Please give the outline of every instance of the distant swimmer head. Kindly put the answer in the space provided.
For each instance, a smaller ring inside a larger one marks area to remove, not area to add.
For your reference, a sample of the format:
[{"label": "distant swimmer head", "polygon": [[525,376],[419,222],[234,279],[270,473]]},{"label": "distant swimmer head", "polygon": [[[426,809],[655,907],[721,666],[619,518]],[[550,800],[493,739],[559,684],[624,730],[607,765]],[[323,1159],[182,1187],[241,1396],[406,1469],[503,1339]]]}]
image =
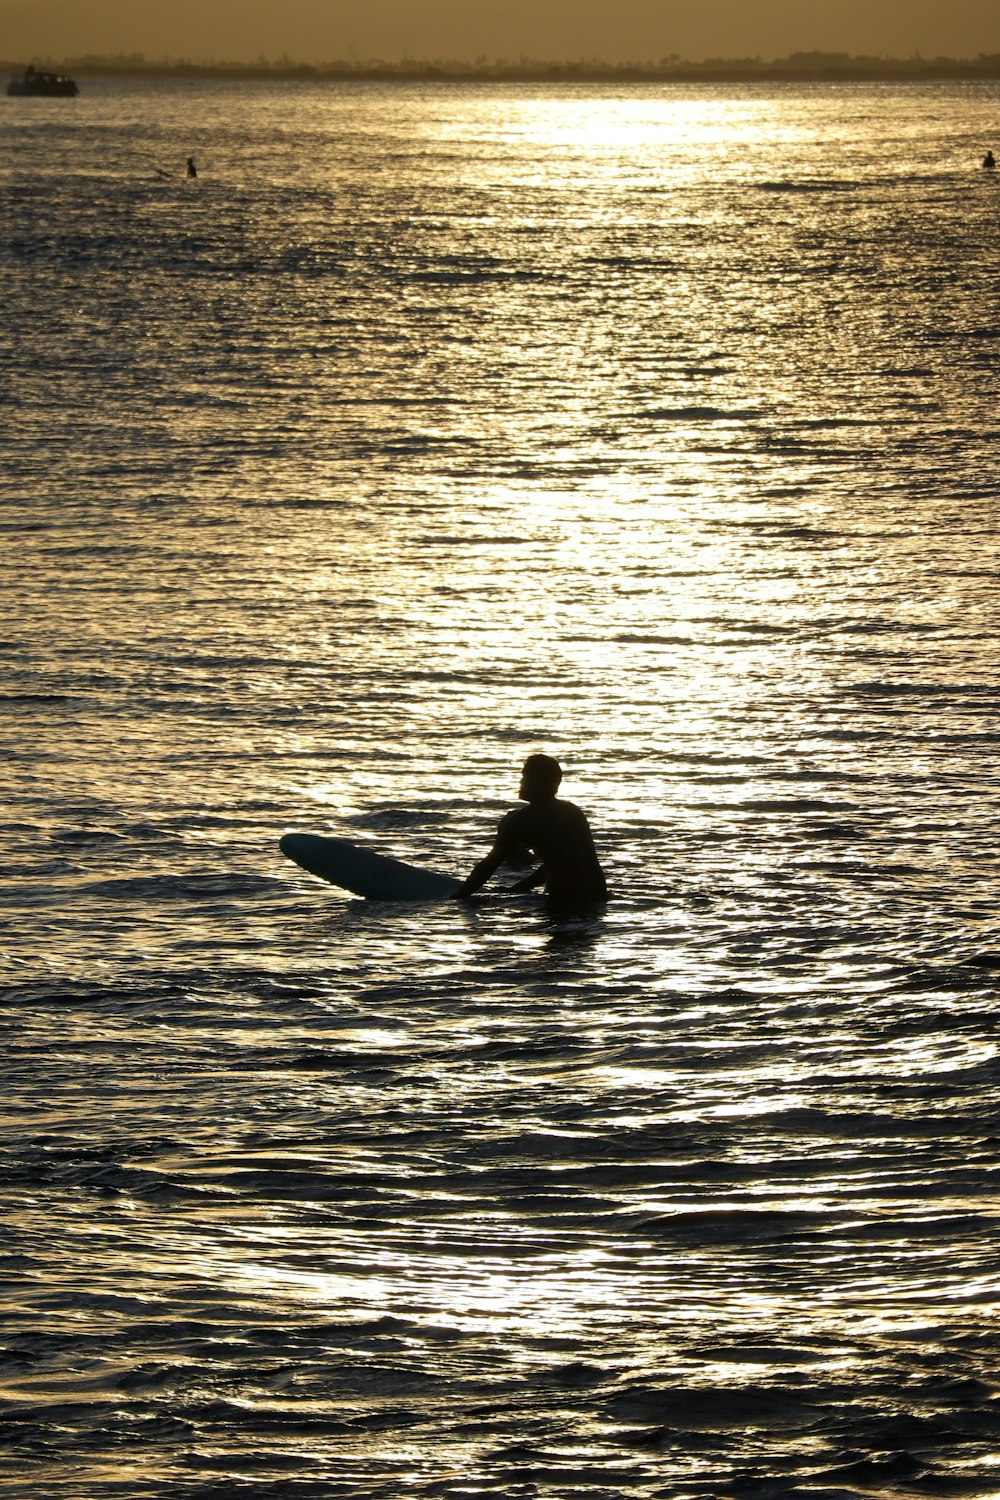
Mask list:
[{"label": "distant swimmer head", "polygon": [[533,754],[525,761],[522,771],[519,795],[523,800],[530,801],[555,795],[562,779],[562,770],[557,760],[545,754]]}]

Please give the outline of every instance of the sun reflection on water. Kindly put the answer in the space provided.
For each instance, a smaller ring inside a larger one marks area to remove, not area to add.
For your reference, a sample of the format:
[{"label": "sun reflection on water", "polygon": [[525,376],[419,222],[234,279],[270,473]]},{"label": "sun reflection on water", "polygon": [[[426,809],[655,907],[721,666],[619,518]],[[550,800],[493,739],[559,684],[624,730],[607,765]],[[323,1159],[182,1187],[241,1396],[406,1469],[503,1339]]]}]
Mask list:
[{"label": "sun reflection on water", "polygon": [[[996,1437],[996,828],[992,402],[996,186],[956,166],[956,142],[995,119],[995,88],[600,89],[104,83],[81,115],[16,132],[9,175],[6,346],[18,421],[5,488],[7,599],[0,775],[8,776],[4,1031],[4,1202],[17,1235],[5,1290],[4,1419],[38,1492],[77,1500],[132,1481],[163,1493],[297,1485],[369,1495],[476,1492],[730,1493],[810,1487],[887,1494],[949,1487],[971,1444],[991,1474]],[[561,921],[537,897],[393,908],[343,897],[281,860],[283,829],[326,831],[414,862],[461,873],[485,851],[532,749],[561,756],[567,795],[590,815],[614,890],[605,913]],[[136,176],[136,153],[189,129],[193,99],[216,153],[197,195]],[[88,140],[114,170],[80,174]]]}]

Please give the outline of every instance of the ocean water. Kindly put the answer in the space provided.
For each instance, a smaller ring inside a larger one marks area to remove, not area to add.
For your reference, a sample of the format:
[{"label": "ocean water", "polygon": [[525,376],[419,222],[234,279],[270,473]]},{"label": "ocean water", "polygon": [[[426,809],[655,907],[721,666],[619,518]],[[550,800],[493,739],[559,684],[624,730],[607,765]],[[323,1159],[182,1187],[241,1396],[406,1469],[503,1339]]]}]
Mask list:
[{"label": "ocean water", "polygon": [[[87,81],[77,101],[0,100],[0,370],[5,390],[0,710],[3,1185],[0,1493],[37,1500],[532,1496],[559,1500],[1000,1497],[998,922],[998,428],[1000,177],[978,167],[1000,128],[1000,84],[731,87],[297,86]],[[570,918],[494,885],[467,907],[368,904],[310,879],[277,852],[285,829],[329,833],[457,874],[483,855],[533,750],[561,757],[565,794],[588,811],[614,893],[605,911]]]}]

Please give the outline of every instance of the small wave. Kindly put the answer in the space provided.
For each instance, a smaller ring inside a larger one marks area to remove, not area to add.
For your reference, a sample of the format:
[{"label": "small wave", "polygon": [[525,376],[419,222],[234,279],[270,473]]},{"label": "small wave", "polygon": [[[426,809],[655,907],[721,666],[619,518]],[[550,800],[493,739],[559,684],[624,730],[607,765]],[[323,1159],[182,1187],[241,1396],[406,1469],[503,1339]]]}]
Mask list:
[{"label": "small wave", "polygon": [[15,691],[11,692],[0,692],[0,703],[18,704],[35,702],[48,704],[73,702],[73,695],[55,692],[34,692],[28,691],[20,692]]},{"label": "small wave", "polygon": [[842,193],[858,191],[863,185],[860,181],[852,180],[824,179],[799,179],[791,180],[764,181],[752,185],[757,191],[771,193],[805,194],[822,193]]},{"label": "small wave", "polygon": [[691,645],[693,638],[690,634],[674,634],[623,632],[612,637],[617,642],[623,644],[652,645],[676,645],[687,646]]},{"label": "small wave", "polygon": [[735,409],[727,409],[710,406],[687,406],[650,408],[636,414],[638,419],[649,421],[724,421],[745,422],[757,419],[761,414],[759,410],[751,408]]},{"label": "small wave", "polygon": [[136,876],[94,881],[80,887],[85,894],[111,900],[129,899],[136,901],[184,900],[194,898],[247,896],[271,889],[273,882],[269,877],[234,874],[189,874],[182,876],[164,874],[160,875]]},{"label": "small wave", "polygon": [[840,814],[858,811],[857,805],[849,802],[837,802],[807,797],[767,798],[744,799],[738,805],[742,810],[758,812],[777,813],[833,813]]},{"label": "small wave", "polygon": [[844,696],[856,695],[874,697],[929,698],[956,699],[966,697],[987,698],[991,699],[1000,697],[1000,687],[992,683],[955,681],[942,683],[906,681],[870,680],[858,680],[840,689]]},{"label": "small wave", "polygon": [[819,1401],[804,1396],[800,1388],[770,1384],[755,1390],[741,1385],[721,1387],[689,1386],[656,1386],[636,1384],[607,1399],[605,1408],[611,1416],[625,1423],[661,1423],[684,1430],[742,1428],[763,1423],[769,1425],[778,1417],[784,1424],[794,1417],[801,1422],[814,1421],[818,1413]]},{"label": "small wave", "polygon": [[124,838],[123,834],[107,829],[83,829],[52,833],[49,838],[52,843],[73,845],[80,844],[119,842]]}]

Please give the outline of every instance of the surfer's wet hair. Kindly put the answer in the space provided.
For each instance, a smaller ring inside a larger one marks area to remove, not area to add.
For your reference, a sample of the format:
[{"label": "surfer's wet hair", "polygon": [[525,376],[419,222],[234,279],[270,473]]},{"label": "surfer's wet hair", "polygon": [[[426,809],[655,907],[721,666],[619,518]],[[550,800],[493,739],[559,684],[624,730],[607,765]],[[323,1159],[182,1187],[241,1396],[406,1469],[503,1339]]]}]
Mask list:
[{"label": "surfer's wet hair", "polygon": [[533,784],[555,793],[562,779],[562,770],[558,761],[550,756],[539,753],[529,756],[525,761],[522,774]]}]

